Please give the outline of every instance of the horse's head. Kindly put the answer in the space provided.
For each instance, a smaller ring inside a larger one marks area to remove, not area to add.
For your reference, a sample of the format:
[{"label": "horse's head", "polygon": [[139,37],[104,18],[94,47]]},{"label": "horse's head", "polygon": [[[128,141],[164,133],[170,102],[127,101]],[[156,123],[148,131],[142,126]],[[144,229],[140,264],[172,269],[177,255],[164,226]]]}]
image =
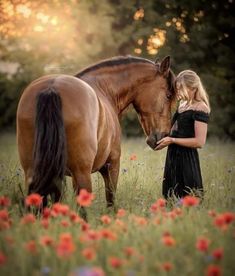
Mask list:
[{"label": "horse's head", "polygon": [[171,122],[171,107],[173,102],[175,98],[174,79],[175,78],[173,73],[170,69],[170,56],[164,58],[162,62],[155,62],[155,69],[153,65],[150,71],[150,76],[141,84],[139,86],[135,100],[133,102],[134,107],[138,114],[140,122],[142,126],[147,137],[146,142],[153,150],[156,146],[158,141],[164,137],[170,132]]}]

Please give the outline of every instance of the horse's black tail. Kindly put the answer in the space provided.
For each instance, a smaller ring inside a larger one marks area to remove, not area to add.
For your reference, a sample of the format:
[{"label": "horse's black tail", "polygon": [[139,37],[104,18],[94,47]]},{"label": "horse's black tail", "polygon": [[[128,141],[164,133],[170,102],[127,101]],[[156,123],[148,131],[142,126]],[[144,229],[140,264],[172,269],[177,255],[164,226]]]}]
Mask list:
[{"label": "horse's black tail", "polygon": [[36,102],[35,138],[34,143],[34,166],[32,182],[29,187],[29,193],[37,193],[45,197],[58,189],[57,185],[62,183],[65,174],[66,160],[66,144],[64,124],[62,114],[62,104],[61,99],[54,88],[48,88],[39,93]]}]

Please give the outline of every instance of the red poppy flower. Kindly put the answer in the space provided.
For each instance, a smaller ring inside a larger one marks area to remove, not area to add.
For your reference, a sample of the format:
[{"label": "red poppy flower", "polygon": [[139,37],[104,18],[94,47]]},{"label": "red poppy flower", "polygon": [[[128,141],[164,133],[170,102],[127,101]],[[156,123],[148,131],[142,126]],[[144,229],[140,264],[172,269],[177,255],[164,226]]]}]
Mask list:
[{"label": "red poppy flower", "polygon": [[137,159],[137,155],[135,154],[131,154],[130,159],[132,161],[136,161]]},{"label": "red poppy flower", "polygon": [[35,215],[31,214],[28,214],[24,215],[25,216],[21,219],[21,223],[24,224],[31,224],[35,223],[36,219]]},{"label": "red poppy flower", "polygon": [[126,247],[125,249],[124,247],[124,252],[127,257],[133,256],[136,252],[134,248],[132,247]]},{"label": "red poppy flower", "polygon": [[42,199],[43,199],[41,195],[40,197],[40,195],[36,193],[31,193],[33,194],[28,195],[25,200],[26,207],[27,206],[31,206],[40,207],[42,203]]},{"label": "red poppy flower", "polygon": [[171,271],[173,267],[172,263],[168,262],[164,262],[161,267],[162,267],[163,270],[167,271]]},{"label": "red poppy flower", "polygon": [[174,238],[170,235],[166,235],[162,237],[162,240],[163,244],[170,247],[175,246],[176,242]]},{"label": "red poppy flower", "polygon": [[206,252],[208,249],[210,242],[211,241],[206,238],[202,237],[198,239],[196,243],[196,247],[199,251],[204,252]]},{"label": "red poppy flower", "polygon": [[72,237],[70,233],[64,233],[60,235],[60,238],[59,243],[56,248],[57,255],[60,257],[64,257],[66,258],[72,255],[75,250],[75,246],[73,242]]},{"label": "red poppy flower", "polygon": [[86,248],[81,251],[83,252],[81,252],[85,259],[86,258],[88,260],[94,260],[96,257],[96,253],[94,249],[92,248]]},{"label": "red poppy flower", "polygon": [[44,217],[41,221],[41,224],[43,228],[47,229],[49,226],[49,219],[44,219]]},{"label": "red poppy flower", "polygon": [[50,236],[44,235],[46,236],[42,236],[40,239],[40,244],[44,246],[52,246],[54,242],[52,238]]},{"label": "red poppy flower", "polygon": [[200,201],[199,198],[192,196],[185,196],[182,200],[182,202],[183,206],[187,207],[196,206],[198,205]]},{"label": "red poppy flower", "polygon": [[80,206],[87,207],[91,205],[92,201],[94,198],[94,194],[90,193],[86,190],[85,189],[81,189],[78,196],[77,197],[77,202]]},{"label": "red poppy flower", "polygon": [[221,268],[217,265],[210,265],[207,267],[206,274],[208,276],[220,276],[222,275]]},{"label": "red poppy flower", "polygon": [[59,203],[55,203],[54,205],[53,203],[51,214],[52,212],[52,215],[56,217],[58,215],[64,215],[64,216],[68,215],[70,210],[68,205]]},{"label": "red poppy flower", "polygon": [[7,210],[3,209],[4,210],[0,210],[0,220],[3,221],[7,221],[5,222],[9,221],[9,214]]},{"label": "red poppy flower", "polygon": [[213,249],[212,255],[215,259],[220,260],[223,258],[224,252],[223,248],[218,248],[214,250]]},{"label": "red poppy flower", "polygon": [[114,268],[120,268],[123,264],[123,260],[119,259],[121,258],[114,257],[110,257],[109,260],[109,264]]},{"label": "red poppy flower", "polygon": [[43,209],[43,217],[44,219],[48,219],[51,215],[51,209],[50,209],[46,207],[46,208]]},{"label": "red poppy flower", "polygon": [[103,237],[105,239],[111,240],[113,241],[117,239],[117,235],[112,231],[108,229],[101,229],[100,233],[101,237]]},{"label": "red poppy flower", "polygon": [[105,224],[110,224],[111,223],[111,219],[108,215],[104,215],[101,217],[101,221]]},{"label": "red poppy flower", "polygon": [[118,218],[124,217],[126,214],[126,210],[122,209],[119,209],[116,215]]},{"label": "red poppy flower", "polygon": [[37,253],[37,249],[36,242],[33,240],[28,241],[25,245],[25,249],[29,252],[33,254]]},{"label": "red poppy flower", "polygon": [[5,196],[0,196],[0,206],[2,207],[6,207],[10,206],[10,202],[11,203],[9,198]]},{"label": "red poppy flower", "polygon": [[5,255],[0,251],[0,266],[4,265],[6,263],[7,259]]}]

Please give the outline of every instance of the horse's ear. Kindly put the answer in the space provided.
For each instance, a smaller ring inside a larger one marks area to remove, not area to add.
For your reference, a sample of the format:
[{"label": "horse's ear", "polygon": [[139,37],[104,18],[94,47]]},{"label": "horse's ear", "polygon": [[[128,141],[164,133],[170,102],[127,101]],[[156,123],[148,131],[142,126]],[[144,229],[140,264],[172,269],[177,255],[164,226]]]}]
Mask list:
[{"label": "horse's ear", "polygon": [[155,63],[156,64],[160,63],[160,59],[158,58],[156,58]]},{"label": "horse's ear", "polygon": [[170,56],[168,56],[164,58],[161,63],[160,66],[159,70],[161,74],[166,75],[164,76],[168,75],[170,66]]}]

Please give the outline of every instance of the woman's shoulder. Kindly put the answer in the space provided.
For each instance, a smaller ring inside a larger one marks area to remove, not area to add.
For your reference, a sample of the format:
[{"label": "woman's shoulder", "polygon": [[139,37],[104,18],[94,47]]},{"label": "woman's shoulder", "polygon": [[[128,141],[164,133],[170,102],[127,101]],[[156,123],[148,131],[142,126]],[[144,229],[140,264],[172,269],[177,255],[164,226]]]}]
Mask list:
[{"label": "woman's shoulder", "polygon": [[205,104],[207,103],[200,101],[202,102],[198,102],[192,109],[197,112],[203,112],[207,114],[211,113],[210,112],[210,108]]},{"label": "woman's shoulder", "polygon": [[195,106],[194,111],[193,118],[194,120],[203,122],[208,123],[209,119],[210,110],[208,106],[203,102],[200,102]]}]

